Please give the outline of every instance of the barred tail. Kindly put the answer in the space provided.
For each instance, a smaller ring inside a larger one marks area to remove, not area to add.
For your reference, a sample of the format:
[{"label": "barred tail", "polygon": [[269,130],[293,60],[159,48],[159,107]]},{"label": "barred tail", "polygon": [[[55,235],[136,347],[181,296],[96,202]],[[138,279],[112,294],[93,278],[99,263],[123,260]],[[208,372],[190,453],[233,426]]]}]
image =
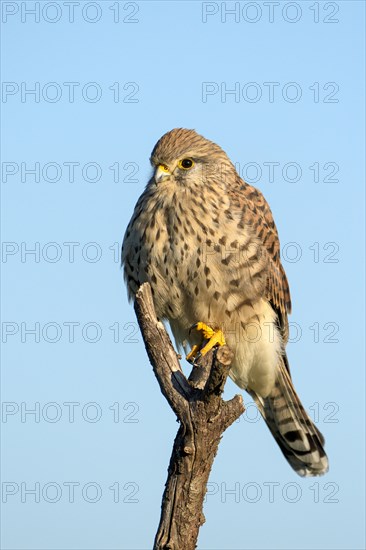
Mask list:
[{"label": "barred tail", "polygon": [[270,430],[285,457],[294,470],[301,476],[315,476],[325,474],[328,470],[328,459],[323,447],[325,439],[306,413],[293,386],[290,375],[285,365],[286,357],[283,357],[279,366],[276,384],[270,394],[265,399],[252,392],[250,392]]}]

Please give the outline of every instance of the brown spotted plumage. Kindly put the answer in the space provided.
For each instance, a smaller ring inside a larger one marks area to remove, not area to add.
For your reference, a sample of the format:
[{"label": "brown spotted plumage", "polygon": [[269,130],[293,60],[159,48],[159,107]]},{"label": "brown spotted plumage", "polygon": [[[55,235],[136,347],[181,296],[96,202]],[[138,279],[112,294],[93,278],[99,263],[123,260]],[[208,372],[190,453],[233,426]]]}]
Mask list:
[{"label": "brown spotted plumage", "polygon": [[151,159],[154,173],[137,203],[125,235],[122,250],[122,260],[129,296],[132,300],[139,286],[146,281],[151,285],[158,318],[168,320],[178,345],[189,346],[197,343],[197,336],[188,330],[199,321],[216,331],[222,331],[226,341],[235,354],[230,375],[233,380],[252,395],[277,442],[292,467],[301,475],[318,475],[327,471],[328,463],[323,447],[324,440],[304,410],[292,384],[285,349],[288,338],[288,314],[291,310],[289,286],[280,258],[280,245],[271,210],[261,193],[241,179],[224,151],[216,144],[202,137],[193,130],[175,129],[164,135],[153,148]]},{"label": "brown spotted plumage", "polygon": [[248,223],[254,231],[259,240],[260,244],[265,247],[270,265],[270,269],[268,275],[266,289],[266,294],[267,298],[278,315],[280,325],[285,343],[287,343],[288,337],[288,325],[287,314],[291,313],[291,302],[289,286],[286,275],[280,260],[280,245],[277,231],[270,208],[264,197],[257,189],[250,185],[243,182],[237,174],[235,185],[228,190],[232,198],[233,207],[242,215],[241,224]]}]

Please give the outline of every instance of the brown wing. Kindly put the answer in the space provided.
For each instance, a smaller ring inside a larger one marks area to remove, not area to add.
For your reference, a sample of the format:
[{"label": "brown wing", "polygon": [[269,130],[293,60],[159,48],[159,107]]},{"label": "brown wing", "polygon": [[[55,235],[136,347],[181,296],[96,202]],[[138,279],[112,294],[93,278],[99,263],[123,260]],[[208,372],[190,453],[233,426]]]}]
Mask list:
[{"label": "brown wing", "polygon": [[237,185],[229,190],[230,200],[235,208],[239,208],[243,213],[243,222],[249,225],[259,239],[263,244],[267,252],[270,263],[268,274],[266,293],[268,299],[277,314],[280,328],[285,342],[288,340],[288,323],[287,314],[291,312],[291,302],[289,286],[285,272],[280,259],[280,244],[278,234],[270,208],[261,192],[252,186],[246,183],[238,177]]}]

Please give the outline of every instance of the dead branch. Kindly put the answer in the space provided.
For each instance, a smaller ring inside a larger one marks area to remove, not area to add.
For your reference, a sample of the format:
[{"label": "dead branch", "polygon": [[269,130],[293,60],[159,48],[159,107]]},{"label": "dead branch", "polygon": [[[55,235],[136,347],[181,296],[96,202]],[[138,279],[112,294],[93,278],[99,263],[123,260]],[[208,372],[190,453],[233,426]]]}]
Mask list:
[{"label": "dead branch", "polygon": [[154,550],[195,550],[200,526],[204,523],[203,503],[209,476],[222,434],[245,411],[241,395],[226,402],[221,398],[234,354],[226,345],[208,354],[198,367],[194,367],[188,380],[183,373],[178,358],[163,324],[156,317],[150,285],[145,282],[138,291],[135,302],[135,310],[148,355],[161,390],[180,422],[180,426],[175,440],[168,470],[168,476],[162,501],[161,517],[154,544]]}]

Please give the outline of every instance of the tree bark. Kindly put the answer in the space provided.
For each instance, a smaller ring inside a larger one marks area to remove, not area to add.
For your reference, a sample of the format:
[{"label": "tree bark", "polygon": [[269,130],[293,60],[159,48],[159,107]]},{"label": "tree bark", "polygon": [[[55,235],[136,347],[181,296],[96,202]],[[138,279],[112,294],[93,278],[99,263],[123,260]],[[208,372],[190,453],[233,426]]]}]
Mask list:
[{"label": "tree bark", "polygon": [[237,395],[226,403],[221,397],[234,355],[226,345],[210,352],[199,365],[194,367],[188,380],[183,373],[178,358],[163,324],[156,317],[150,285],[146,283],[141,286],[136,295],[135,309],[147,352],[162,392],[181,423],[175,440],[168,470],[168,476],[162,501],[161,517],[154,544],[154,550],[195,550],[200,526],[204,523],[203,503],[209,476],[222,434],[245,411],[241,395]]}]

